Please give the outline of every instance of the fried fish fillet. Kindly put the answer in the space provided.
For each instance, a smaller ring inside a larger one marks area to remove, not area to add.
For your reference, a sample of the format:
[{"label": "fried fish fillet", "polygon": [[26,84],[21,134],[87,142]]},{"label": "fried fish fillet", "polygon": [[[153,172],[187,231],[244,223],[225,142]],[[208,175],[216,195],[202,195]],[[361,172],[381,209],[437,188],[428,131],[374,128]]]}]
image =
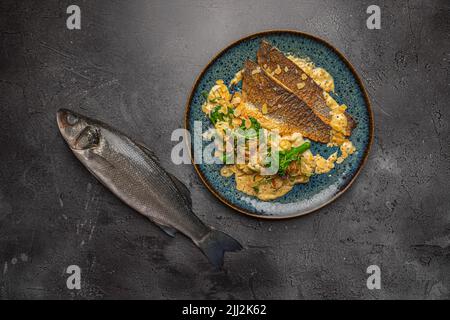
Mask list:
[{"label": "fried fish fillet", "polygon": [[312,140],[327,144],[330,140],[330,135],[331,127],[323,122],[306,104],[306,103],[272,79],[253,61],[247,60],[244,67],[242,90],[245,100],[255,106],[255,108],[247,107],[246,113],[254,117],[263,124],[270,122],[269,129],[279,129],[282,134],[286,133],[299,132],[304,136]]},{"label": "fried fish fillet", "polygon": [[[265,71],[270,70],[269,75],[306,103],[311,110],[325,123],[329,125],[332,119],[331,110],[326,103],[323,94],[324,90],[298,66],[283,54],[280,50],[263,40],[257,53],[257,62]],[[344,113],[347,119],[347,126],[344,134],[349,137],[353,129],[356,125],[355,121],[348,113]],[[280,72],[273,72],[278,69]],[[305,81],[301,78],[302,74]]]}]

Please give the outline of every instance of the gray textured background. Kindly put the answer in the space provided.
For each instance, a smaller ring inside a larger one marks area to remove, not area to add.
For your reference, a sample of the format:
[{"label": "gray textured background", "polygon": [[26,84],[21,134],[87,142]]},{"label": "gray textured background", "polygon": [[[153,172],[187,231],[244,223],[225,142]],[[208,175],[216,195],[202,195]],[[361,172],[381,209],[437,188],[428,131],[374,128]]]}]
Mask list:
[{"label": "gray textured background", "polygon": [[[450,1],[242,1],[12,1],[0,2],[0,52],[0,298],[7,298],[286,298],[290,299],[317,298],[450,298],[450,206],[449,191],[450,169],[449,118]],[[170,162],[171,131],[183,125],[184,107],[195,78],[212,56],[231,42],[251,33],[275,28],[290,28],[308,32],[323,38],[341,50],[360,73],[371,98],[375,119],[375,140],[367,165],[351,189],[334,203],[314,214],[294,220],[275,222],[260,221],[242,216],[218,202],[204,187],[190,165],[176,166]],[[166,168],[192,188],[194,209],[204,221],[232,234],[248,248],[244,252],[227,255],[225,271],[215,272],[197,249],[183,237],[170,238],[118,200],[92,177],[73,156],[59,135],[55,121],[55,111],[61,107],[82,111],[112,124],[143,141],[158,154]],[[82,31],[68,31],[65,26],[67,4],[77,3],[82,9]],[[73,263],[82,267],[82,291],[67,291],[65,268]],[[382,29],[371,31],[365,27],[367,5],[379,3],[382,10]],[[382,272],[382,290],[369,291],[366,287],[366,268],[371,264],[380,265]]]}]

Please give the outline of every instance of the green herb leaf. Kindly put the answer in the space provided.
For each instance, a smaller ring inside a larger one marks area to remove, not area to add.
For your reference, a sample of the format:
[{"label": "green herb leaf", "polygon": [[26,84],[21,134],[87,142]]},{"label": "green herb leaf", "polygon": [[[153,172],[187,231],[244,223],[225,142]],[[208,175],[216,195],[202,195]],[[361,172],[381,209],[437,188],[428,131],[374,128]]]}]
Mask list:
[{"label": "green herb leaf", "polygon": [[219,112],[222,106],[218,105],[211,111],[210,115],[210,119],[213,124],[215,124],[219,121],[222,121],[224,115],[220,113]]},{"label": "green herb leaf", "polygon": [[301,146],[292,148],[290,150],[286,151],[280,151],[279,154],[279,167],[278,174],[282,176],[286,175],[286,171],[291,162],[299,160],[301,156],[301,154],[310,148],[310,142],[304,142]]},{"label": "green herb leaf", "polygon": [[260,128],[261,130],[261,126],[260,124],[255,118],[251,117],[248,119],[251,121],[251,125],[250,128],[246,129],[244,120],[240,127],[240,128],[243,132],[242,135],[247,139],[252,139],[258,137],[259,133]]},{"label": "green herb leaf", "polygon": [[261,128],[261,125],[260,124],[255,118],[251,117],[249,118],[251,122],[251,128],[252,128],[256,131],[258,132]]}]

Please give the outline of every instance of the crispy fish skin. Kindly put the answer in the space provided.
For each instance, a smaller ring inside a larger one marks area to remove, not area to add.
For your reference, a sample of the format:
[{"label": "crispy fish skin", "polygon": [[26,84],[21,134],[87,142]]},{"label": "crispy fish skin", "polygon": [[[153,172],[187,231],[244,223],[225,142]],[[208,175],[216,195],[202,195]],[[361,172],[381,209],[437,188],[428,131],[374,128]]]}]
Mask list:
[{"label": "crispy fish skin", "polygon": [[191,239],[217,268],[223,264],[223,256],[225,251],[236,251],[242,248],[238,242],[229,236],[206,225],[193,213],[189,191],[183,183],[163,169],[152,152],[142,145],[135,142],[119,131],[101,122],[81,115],[66,109],[60,109],[57,114],[57,121],[60,131],[73,153],[96,178],[124,202],[159,226],[167,233],[172,236],[179,231]]},{"label": "crispy fish skin", "polygon": [[[332,117],[330,113],[331,109],[327,105],[323,96],[323,89],[298,66],[288,58],[279,50],[275,47],[269,44],[267,41],[263,40],[257,53],[257,61],[261,68],[267,69],[271,70],[270,76],[278,81],[289,90],[305,102],[321,120],[327,124],[330,124]],[[352,131],[356,124],[353,118],[347,113],[345,113],[347,120],[347,127],[344,133],[346,136],[350,136]],[[306,84],[303,88],[299,88],[297,84],[303,82]],[[282,71],[278,74],[274,72],[272,72],[279,67]],[[307,80],[301,80],[301,75],[305,74]],[[286,67],[288,71],[286,73],[285,69]]]},{"label": "crispy fish skin", "polygon": [[297,131],[309,139],[323,143],[329,143],[331,127],[321,121],[305,103],[295,95],[284,88],[273,80],[254,62],[247,60],[244,67],[242,90],[246,100],[254,105],[257,109],[261,111],[264,104],[267,104],[267,112],[263,117],[271,119],[280,124],[280,129],[282,132]]}]

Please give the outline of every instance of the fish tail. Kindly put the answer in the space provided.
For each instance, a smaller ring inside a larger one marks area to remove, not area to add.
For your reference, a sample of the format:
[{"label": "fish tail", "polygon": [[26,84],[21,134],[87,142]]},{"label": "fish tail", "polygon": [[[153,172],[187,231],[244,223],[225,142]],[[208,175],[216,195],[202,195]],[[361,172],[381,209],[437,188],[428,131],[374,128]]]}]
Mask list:
[{"label": "fish tail", "polygon": [[242,249],[241,244],[236,240],[230,236],[222,232],[217,230],[212,229],[198,244],[199,247],[211,263],[217,268],[222,267],[224,258],[224,253],[227,251],[238,251]]}]

